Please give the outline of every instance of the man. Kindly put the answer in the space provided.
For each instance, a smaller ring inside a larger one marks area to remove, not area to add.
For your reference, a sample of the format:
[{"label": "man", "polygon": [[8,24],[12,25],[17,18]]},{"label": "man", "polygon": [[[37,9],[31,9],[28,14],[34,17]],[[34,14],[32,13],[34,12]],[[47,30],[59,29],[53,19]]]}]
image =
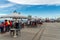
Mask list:
[{"label": "man", "polygon": [[0,30],[2,34],[4,31],[4,23],[3,21],[0,25]]},{"label": "man", "polygon": [[9,21],[5,20],[5,24],[4,22],[5,27],[5,31],[8,32],[9,32],[10,27],[9,29],[10,25],[9,27],[10,24]]}]

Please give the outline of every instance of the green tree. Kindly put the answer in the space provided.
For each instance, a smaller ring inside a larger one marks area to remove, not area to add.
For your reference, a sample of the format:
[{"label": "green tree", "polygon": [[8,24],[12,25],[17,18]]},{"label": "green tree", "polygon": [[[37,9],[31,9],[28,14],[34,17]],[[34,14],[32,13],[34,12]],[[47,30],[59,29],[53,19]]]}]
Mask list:
[{"label": "green tree", "polygon": [[32,15],[28,15],[28,19],[31,19],[32,17]]}]

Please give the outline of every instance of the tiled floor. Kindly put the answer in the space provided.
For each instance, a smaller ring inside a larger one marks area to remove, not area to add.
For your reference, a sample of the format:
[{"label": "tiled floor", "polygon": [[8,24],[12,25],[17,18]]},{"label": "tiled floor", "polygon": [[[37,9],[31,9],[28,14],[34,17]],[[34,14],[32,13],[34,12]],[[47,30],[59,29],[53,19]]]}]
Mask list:
[{"label": "tiled floor", "polygon": [[60,23],[46,23],[46,27],[44,32],[40,40],[60,40]]},{"label": "tiled floor", "polygon": [[40,30],[40,26],[39,28],[25,28],[21,30],[21,37],[20,35],[16,38],[11,37],[9,33],[9,32],[4,34],[0,34],[0,40],[32,40],[32,39],[36,33]]}]

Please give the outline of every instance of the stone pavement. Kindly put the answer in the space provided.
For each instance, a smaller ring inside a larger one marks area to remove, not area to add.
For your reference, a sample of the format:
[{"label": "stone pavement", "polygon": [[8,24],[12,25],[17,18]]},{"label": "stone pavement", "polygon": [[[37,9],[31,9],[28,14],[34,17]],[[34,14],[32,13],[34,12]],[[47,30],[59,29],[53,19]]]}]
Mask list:
[{"label": "stone pavement", "polygon": [[43,33],[40,39],[41,40],[60,40],[60,23],[46,23],[44,32]]},{"label": "stone pavement", "polygon": [[10,36],[9,32],[8,32],[4,34],[0,34],[0,40],[32,40],[33,38],[40,29],[41,29],[43,28],[40,28],[44,26],[39,27],[41,26],[36,27],[38,28],[23,28],[21,31],[21,35],[20,35],[16,38]]},{"label": "stone pavement", "polygon": [[[23,28],[21,31],[21,35],[20,35],[16,38],[10,36],[9,33],[9,32],[4,34],[0,34],[0,40],[33,40],[33,38],[36,38],[34,40],[60,40],[60,23],[44,23],[44,25],[40,26],[39,26],[36,28]],[[44,29],[42,32],[41,29]],[[38,36],[36,35],[38,32]],[[37,38],[38,38],[39,39],[37,39]]]}]

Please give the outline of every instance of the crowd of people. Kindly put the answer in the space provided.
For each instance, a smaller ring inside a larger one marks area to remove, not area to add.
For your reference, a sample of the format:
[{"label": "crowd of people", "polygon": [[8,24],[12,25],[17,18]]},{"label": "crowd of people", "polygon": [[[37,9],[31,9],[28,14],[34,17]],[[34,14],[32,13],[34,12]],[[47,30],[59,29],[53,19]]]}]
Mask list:
[{"label": "crowd of people", "polygon": [[3,33],[9,32],[11,28],[20,29],[21,28],[20,24],[18,20],[13,21],[9,20],[5,20],[4,22],[1,22],[0,27],[0,32]]},{"label": "crowd of people", "polygon": [[[0,24],[0,31],[1,33],[6,33],[6,32],[9,32],[11,28],[21,29],[21,28],[24,28],[24,25],[27,25],[28,27],[31,26],[31,27],[37,27],[37,24],[42,24],[42,22],[41,21],[36,21],[36,20],[35,21],[27,20],[27,22],[26,23],[23,23],[23,21],[18,21],[18,20],[11,21],[11,20],[5,20],[4,22],[1,22],[1,24]],[[27,24],[26,24],[27,23]]]},{"label": "crowd of people", "polygon": [[12,25],[12,21],[8,20],[3,21],[5,22],[1,22],[0,27],[0,32],[2,33],[9,32],[9,31],[13,24]]},{"label": "crowd of people", "polygon": [[33,27],[37,27],[38,24],[42,25],[44,23],[40,20],[32,20],[34,21],[28,20],[27,23],[27,25]]}]

